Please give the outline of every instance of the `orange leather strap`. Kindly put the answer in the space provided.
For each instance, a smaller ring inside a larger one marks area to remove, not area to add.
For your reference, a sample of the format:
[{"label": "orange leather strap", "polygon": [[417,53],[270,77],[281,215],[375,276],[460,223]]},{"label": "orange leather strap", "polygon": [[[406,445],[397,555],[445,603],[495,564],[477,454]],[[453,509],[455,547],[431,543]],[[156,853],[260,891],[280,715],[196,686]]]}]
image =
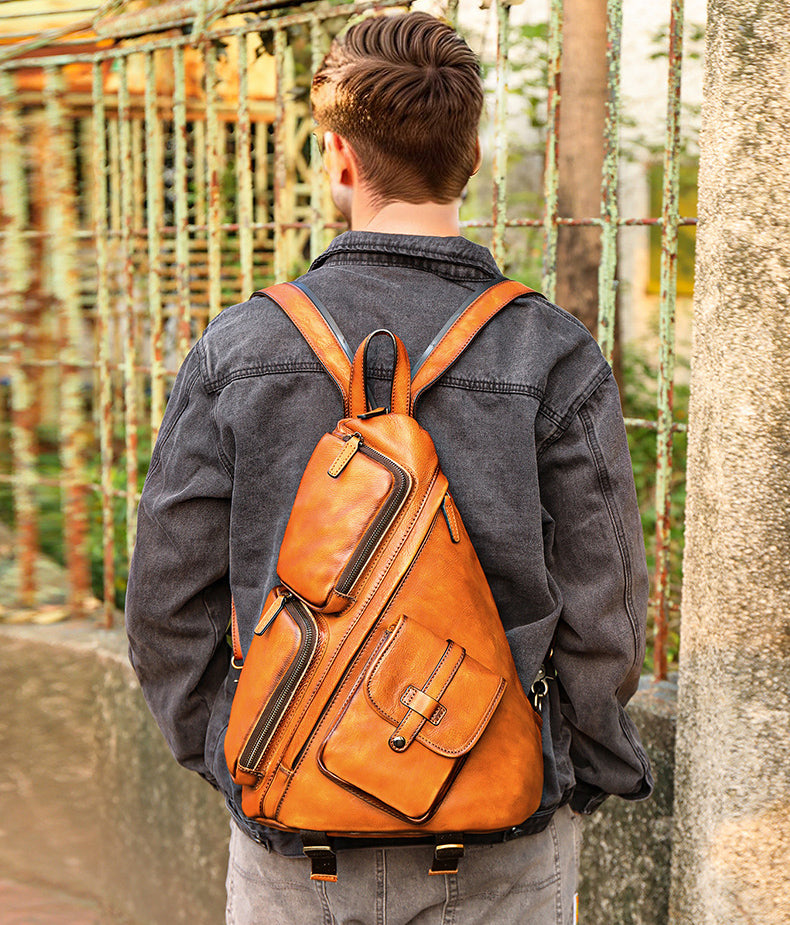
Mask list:
[{"label": "orange leather strap", "polygon": [[[416,690],[409,699],[408,712],[389,739],[395,751],[405,750],[414,740],[421,730],[426,720],[430,720],[438,708],[444,711],[440,699],[460,666],[465,656],[465,649],[449,639],[446,650],[436,668],[421,690]],[[432,701],[434,705],[431,709],[429,716],[425,705]],[[406,744],[395,743],[399,736]],[[418,706],[424,707],[421,711]],[[419,703],[414,702],[419,699]]]},{"label": "orange leather strap", "polygon": [[234,668],[241,668],[243,661],[243,654],[240,641],[237,613],[235,605],[235,601],[231,597],[231,625],[232,647]]},{"label": "orange leather strap", "polygon": [[336,384],[343,398],[344,416],[348,415],[350,406],[349,385],[351,374],[351,359],[339,342],[339,331],[335,331],[330,323],[313,301],[296,283],[280,283],[259,291],[254,295],[265,295],[277,303],[295,325],[317,357]]},{"label": "orange leather strap", "polygon": [[[515,280],[503,280],[487,288],[459,313],[438,337],[418,366],[411,383],[411,399],[407,411],[413,415],[419,397],[452,365],[480,331],[497,313],[517,297],[535,291]],[[343,398],[344,416],[351,414],[352,396],[352,360],[350,352],[333,320],[320,309],[300,284],[282,283],[257,292],[256,295],[266,295],[278,304],[296,326],[339,389]],[[393,381],[393,404],[397,404],[396,395],[403,394],[402,382]],[[364,377],[356,375],[356,389],[360,388]],[[362,406],[361,393],[354,404],[358,408]]]},{"label": "orange leather strap", "polygon": [[469,304],[452,323],[418,367],[412,380],[411,414],[413,414],[417,402],[422,393],[428,388],[454,363],[465,349],[488,322],[502,309],[519,296],[535,291],[515,280],[504,280],[491,286]]}]

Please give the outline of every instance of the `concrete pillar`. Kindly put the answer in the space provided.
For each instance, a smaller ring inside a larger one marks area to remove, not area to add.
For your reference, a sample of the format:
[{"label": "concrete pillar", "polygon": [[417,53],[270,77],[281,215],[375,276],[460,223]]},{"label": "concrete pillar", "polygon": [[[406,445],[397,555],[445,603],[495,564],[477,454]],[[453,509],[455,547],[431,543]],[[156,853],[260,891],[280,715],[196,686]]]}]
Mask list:
[{"label": "concrete pillar", "polygon": [[670,919],[673,925],[790,923],[790,228],[790,23],[787,0],[709,0],[697,243],[697,277],[688,470],[688,501],[678,709],[675,818]]}]

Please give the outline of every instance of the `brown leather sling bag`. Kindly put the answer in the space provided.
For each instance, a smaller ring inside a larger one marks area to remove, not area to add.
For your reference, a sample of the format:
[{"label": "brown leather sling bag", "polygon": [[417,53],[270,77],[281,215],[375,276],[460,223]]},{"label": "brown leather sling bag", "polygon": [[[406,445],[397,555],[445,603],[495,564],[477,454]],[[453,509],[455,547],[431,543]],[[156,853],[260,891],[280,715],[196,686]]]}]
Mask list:
[{"label": "brown leather sling bag", "polygon": [[[508,280],[491,285],[452,319],[430,347],[413,377],[404,343],[388,331],[372,332],[350,360],[331,321],[297,284],[280,284],[265,291],[290,317],[342,392],[345,416],[318,443],[302,477],[278,557],[278,584],[266,598],[239,676],[225,742],[225,754],[233,778],[241,787],[244,814],[266,826],[302,832],[315,879],[336,879],[328,835],[371,837],[440,836],[431,873],[451,873],[463,851],[461,835],[497,832],[523,822],[538,808],[542,787],[541,719],[521,686],[491,591],[441,470],[431,438],[413,417],[416,401],[457,358],[490,318],[528,288]],[[379,335],[390,340],[395,351],[390,408],[369,408],[366,384],[366,359],[371,340]],[[233,615],[234,666],[242,666],[235,607]]]}]

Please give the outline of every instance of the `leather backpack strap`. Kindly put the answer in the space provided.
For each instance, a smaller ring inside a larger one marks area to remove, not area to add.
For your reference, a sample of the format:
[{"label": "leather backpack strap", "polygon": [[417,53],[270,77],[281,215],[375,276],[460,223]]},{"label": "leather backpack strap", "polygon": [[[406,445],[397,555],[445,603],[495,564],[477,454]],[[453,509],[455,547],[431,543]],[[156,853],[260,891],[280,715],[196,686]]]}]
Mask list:
[{"label": "leather backpack strap", "polygon": [[241,669],[244,658],[240,640],[240,636],[235,602],[231,596],[231,629],[232,651],[232,666],[236,669]]},{"label": "leather backpack strap", "polygon": [[412,380],[411,414],[413,414],[419,398],[458,358],[475,337],[494,316],[519,296],[536,291],[514,280],[501,280],[486,287],[482,293],[477,294],[449,321],[427,349],[416,368]]},{"label": "leather backpack strap", "polygon": [[[266,296],[276,303],[292,321],[339,389],[343,400],[344,416],[349,415],[350,405],[351,351],[335,321],[316,297],[302,283],[282,283],[254,292],[252,296]],[[238,669],[242,667],[243,657],[235,602],[231,599],[231,621],[232,659],[233,666]]]},{"label": "leather backpack strap", "polygon": [[343,398],[344,416],[348,415],[350,406],[349,383],[351,376],[351,365],[352,355],[342,334],[329,313],[302,283],[280,283],[252,293],[269,297],[280,307],[295,325],[339,389]]}]

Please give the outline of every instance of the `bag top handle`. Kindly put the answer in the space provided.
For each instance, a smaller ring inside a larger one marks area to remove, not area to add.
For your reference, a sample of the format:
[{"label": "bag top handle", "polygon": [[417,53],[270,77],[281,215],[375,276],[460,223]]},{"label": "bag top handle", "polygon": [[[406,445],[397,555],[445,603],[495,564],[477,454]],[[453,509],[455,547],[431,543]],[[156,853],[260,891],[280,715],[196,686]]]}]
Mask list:
[{"label": "bag top handle", "polygon": [[389,338],[394,350],[393,374],[391,388],[390,411],[408,415],[411,404],[411,376],[410,363],[407,351],[401,339],[386,329],[380,329],[369,334],[358,348],[353,361],[350,389],[350,406],[351,416],[358,416],[374,409],[368,399],[369,393],[367,375],[368,352],[371,343],[376,337],[384,336]]}]

